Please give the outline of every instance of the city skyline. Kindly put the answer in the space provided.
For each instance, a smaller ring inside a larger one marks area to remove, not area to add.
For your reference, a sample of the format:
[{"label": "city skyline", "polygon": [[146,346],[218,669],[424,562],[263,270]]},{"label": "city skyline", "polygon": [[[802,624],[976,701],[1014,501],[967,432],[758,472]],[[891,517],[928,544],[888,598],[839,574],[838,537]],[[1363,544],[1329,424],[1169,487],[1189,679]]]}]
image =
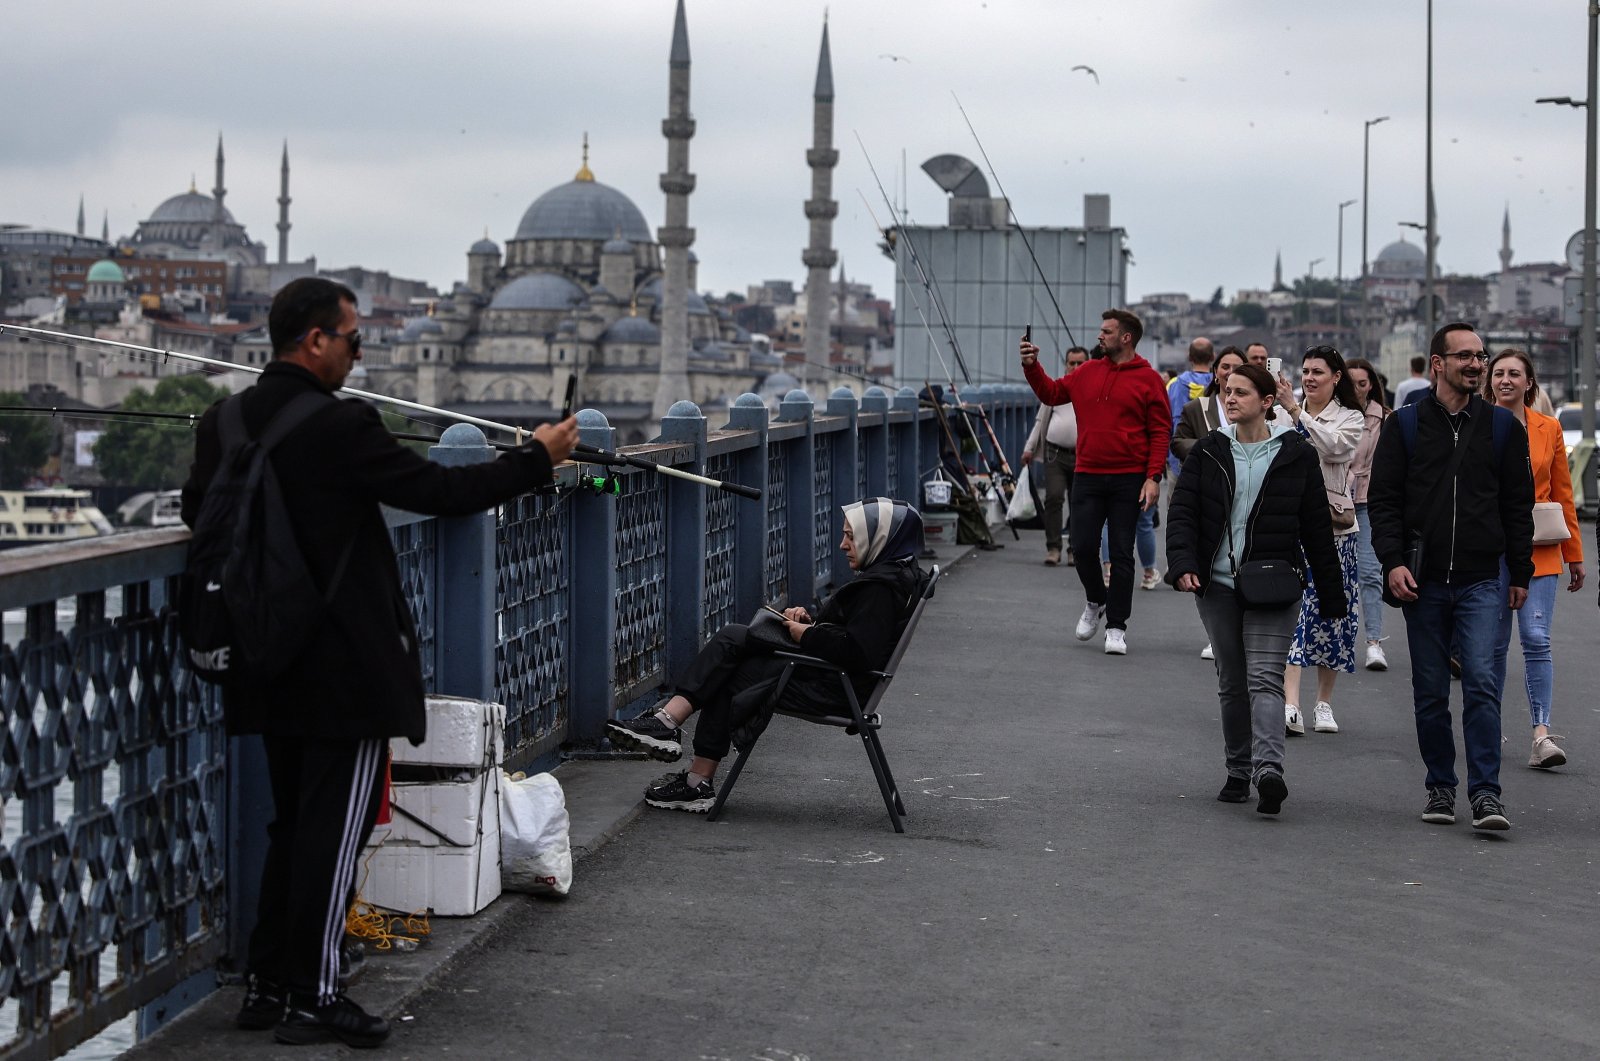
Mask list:
[{"label": "city skyline", "polygon": [[[71,230],[82,192],[92,233],[109,210],[112,236],[126,235],[164,199],[207,179],[219,129],[228,147],[228,207],[256,240],[274,244],[279,151],[287,138],[293,169],[291,258],[315,255],[324,268],[359,264],[447,287],[465,275],[465,248],[484,234],[503,244],[531,201],[576,173],[585,131],[596,178],[624,192],[659,227],[672,0],[616,0],[549,12],[489,2],[439,18],[417,3],[320,8],[295,0],[247,36],[181,1],[154,32],[131,13],[80,1],[9,13],[19,82],[35,86],[29,109],[0,116],[3,220]],[[894,266],[877,251],[874,221],[889,221],[857,134],[886,185],[896,185],[903,150],[911,220],[942,224],[945,196],[918,168],[923,159],[949,151],[983,161],[951,94],[959,95],[1024,226],[1078,225],[1083,193],[1111,194],[1113,224],[1129,229],[1131,300],[1153,293],[1267,287],[1280,248],[1286,278],[1335,273],[1337,203],[1360,194],[1362,121],[1389,115],[1372,133],[1371,256],[1422,219],[1423,9],[1364,2],[1263,18],[1260,3],[1142,3],[1114,11],[1074,12],[1023,2],[880,4],[848,0],[830,6],[836,109],[835,241],[845,272],[888,292]],[[1477,0],[1435,9],[1435,179],[1442,268],[1457,273],[1495,272],[1503,212],[1510,207],[1516,262],[1557,260],[1582,219],[1582,112],[1533,105],[1535,95],[1584,95],[1583,12],[1546,0],[1508,8]],[[766,7],[688,0],[695,75],[695,190],[690,207],[702,291],[739,291],[766,278],[803,278],[812,90],[823,5]],[[151,56],[181,49],[190,76],[176,80],[160,61],[120,63],[112,86],[58,59],[72,49]],[[1360,274],[1360,207],[1346,212],[1344,276]],[[321,32],[306,40],[300,14],[315,11]]]}]

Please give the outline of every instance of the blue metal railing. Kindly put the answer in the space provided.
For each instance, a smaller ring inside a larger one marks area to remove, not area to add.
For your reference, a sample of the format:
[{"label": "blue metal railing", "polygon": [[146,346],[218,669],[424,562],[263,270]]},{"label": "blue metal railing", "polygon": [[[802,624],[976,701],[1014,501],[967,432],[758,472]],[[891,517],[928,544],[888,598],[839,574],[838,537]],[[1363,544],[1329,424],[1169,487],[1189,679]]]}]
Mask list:
[{"label": "blue metal railing", "polygon": [[[255,742],[226,739],[217,691],[192,677],[180,649],[172,602],[188,532],[162,529],[0,555],[0,606],[7,620],[0,646],[0,1022],[0,1057],[52,1058],[143,1006],[147,1031],[213,986],[212,968],[234,962],[245,939],[270,806]],[[607,719],[651,696],[718,628],[768,602],[813,603],[849,575],[839,549],[840,505],[867,491],[918,500],[921,482],[937,463],[938,427],[908,388],[894,395],[872,387],[860,402],[842,388],[819,411],[801,390],[786,395],[774,420],[758,397],[742,395],[716,432],[691,402],[673,407],[658,443],[630,450],[654,460],[763,488],[759,503],[635,469],[620,469],[621,496],[576,488],[578,468],[558,468],[558,492],[518,497],[491,512],[454,519],[387,513],[405,595],[416,619],[428,689],[505,703],[507,766],[549,766],[563,747],[597,746]],[[968,395],[989,410],[1008,456],[1015,461],[1035,404],[1026,388],[1002,387]],[[494,459],[477,429],[457,424],[430,454],[453,465]],[[598,412],[579,414],[583,441],[612,449],[615,433]]]}]

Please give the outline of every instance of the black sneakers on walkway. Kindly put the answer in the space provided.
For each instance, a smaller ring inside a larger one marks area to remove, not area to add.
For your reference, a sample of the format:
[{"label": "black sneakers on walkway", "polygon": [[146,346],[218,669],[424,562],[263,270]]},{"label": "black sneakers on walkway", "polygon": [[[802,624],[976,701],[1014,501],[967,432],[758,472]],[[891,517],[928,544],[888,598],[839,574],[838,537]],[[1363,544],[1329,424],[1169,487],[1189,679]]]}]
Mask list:
[{"label": "black sneakers on walkway", "polygon": [[664,723],[653,711],[628,721],[608,720],[605,735],[616,745],[631,750],[643,752],[654,759],[665,762],[675,762],[682,758],[682,728]]},{"label": "black sneakers on walkway", "polygon": [[286,992],[278,985],[251,974],[245,978],[246,991],[244,1000],[236,1017],[236,1026],[246,1030],[264,1030],[272,1028],[282,1020],[285,1014],[287,1002]]},{"label": "black sneakers on walkway", "polygon": [[1250,782],[1248,778],[1237,777],[1229,775],[1223,787],[1216,797],[1218,801],[1228,803],[1245,803],[1249,800]]},{"label": "black sneakers on walkway", "polygon": [[688,771],[666,774],[650,785],[645,792],[645,803],[654,807],[698,813],[708,813],[715,803],[716,793],[712,783],[707,780],[696,785],[690,784]]},{"label": "black sneakers on walkway", "polygon": [[1257,812],[1264,814],[1278,814],[1288,793],[1287,786],[1281,774],[1271,770],[1264,770],[1257,779],[1256,784],[1258,796]]},{"label": "black sneakers on walkway", "polygon": [[370,1048],[380,1046],[389,1037],[390,1027],[385,1019],[367,1013],[354,1001],[340,993],[327,1005],[304,1004],[303,999],[293,999],[274,1030],[274,1039],[285,1044],[300,1045],[324,1042],[336,1039],[353,1048]]},{"label": "black sneakers on walkway", "polygon": [[1510,829],[1511,825],[1497,796],[1492,793],[1484,791],[1471,798],[1472,816],[1472,825],[1474,829],[1489,831],[1501,831]]},{"label": "black sneakers on walkway", "polygon": [[1433,824],[1454,824],[1456,819],[1454,810],[1455,796],[1453,789],[1441,786],[1428,788],[1429,796],[1421,817],[1422,821]]}]

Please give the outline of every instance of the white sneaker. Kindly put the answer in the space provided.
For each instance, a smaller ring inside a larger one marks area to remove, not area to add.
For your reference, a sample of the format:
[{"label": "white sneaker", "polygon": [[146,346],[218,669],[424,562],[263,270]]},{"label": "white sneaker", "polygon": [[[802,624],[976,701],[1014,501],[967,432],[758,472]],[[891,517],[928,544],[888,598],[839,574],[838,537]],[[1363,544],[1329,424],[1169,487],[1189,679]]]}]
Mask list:
[{"label": "white sneaker", "polygon": [[1111,628],[1106,631],[1104,642],[1104,654],[1126,655],[1127,649],[1125,631],[1115,628]]},{"label": "white sneaker", "polygon": [[1315,704],[1314,711],[1314,731],[1321,733],[1339,733],[1339,728],[1335,720],[1329,703],[1320,701]]},{"label": "white sneaker", "polygon": [[1367,646],[1365,664],[1365,669],[1373,671],[1386,671],[1388,667],[1386,656],[1381,644],[1377,642],[1370,642]]},{"label": "white sneaker", "polygon": [[1078,640],[1085,641],[1090,640],[1098,630],[1105,613],[1105,605],[1091,603],[1086,605],[1082,615],[1076,626],[1075,635]]},{"label": "white sneaker", "polygon": [[1215,658],[1212,645],[1209,642],[1202,650],[1200,654],[1201,658],[1205,660],[1214,660]]},{"label": "white sneaker", "polygon": [[1298,706],[1293,704],[1286,704],[1285,710],[1286,718],[1286,733],[1303,735],[1305,731],[1303,720]]}]

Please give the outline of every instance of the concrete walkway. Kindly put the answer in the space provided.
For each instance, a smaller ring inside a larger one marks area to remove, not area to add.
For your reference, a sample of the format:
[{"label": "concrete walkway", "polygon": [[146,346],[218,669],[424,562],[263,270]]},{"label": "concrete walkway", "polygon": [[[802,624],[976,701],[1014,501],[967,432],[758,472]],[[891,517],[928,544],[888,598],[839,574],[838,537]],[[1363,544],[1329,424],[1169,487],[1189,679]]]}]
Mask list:
[{"label": "concrete walkway", "polygon": [[[1566,735],[1573,765],[1548,775],[1526,770],[1526,713],[1518,663],[1508,681],[1504,798],[1515,829],[1499,836],[1421,824],[1422,774],[1412,730],[1403,620],[1389,611],[1391,671],[1342,677],[1334,703],[1343,733],[1291,739],[1286,766],[1290,797],[1278,819],[1213,800],[1223,777],[1213,669],[1197,656],[1205,640],[1190,598],[1167,589],[1136,593],[1127,657],[1108,657],[1070,635],[1083,598],[1073,570],[1044,568],[1039,534],[963,561],[942,585],[886,708],[885,744],[908,803],[908,834],[891,833],[858,740],[782,718],[773,723],[721,821],[649,809],[581,865],[571,898],[559,904],[509,900],[489,939],[406,1006],[386,1053],[400,1058],[529,1055],[545,1058],[1153,1058],[1433,1056],[1579,1058],[1600,1054],[1600,1012],[1594,1008],[1600,736],[1594,590],[1561,598],[1556,618],[1556,731]],[[203,1046],[241,1057],[318,1057],[341,1051],[271,1049],[262,1037],[222,1030],[231,998],[142,1046],[145,1056],[199,1056],[176,1033],[209,1020]],[[612,763],[619,792],[666,768]]]}]

